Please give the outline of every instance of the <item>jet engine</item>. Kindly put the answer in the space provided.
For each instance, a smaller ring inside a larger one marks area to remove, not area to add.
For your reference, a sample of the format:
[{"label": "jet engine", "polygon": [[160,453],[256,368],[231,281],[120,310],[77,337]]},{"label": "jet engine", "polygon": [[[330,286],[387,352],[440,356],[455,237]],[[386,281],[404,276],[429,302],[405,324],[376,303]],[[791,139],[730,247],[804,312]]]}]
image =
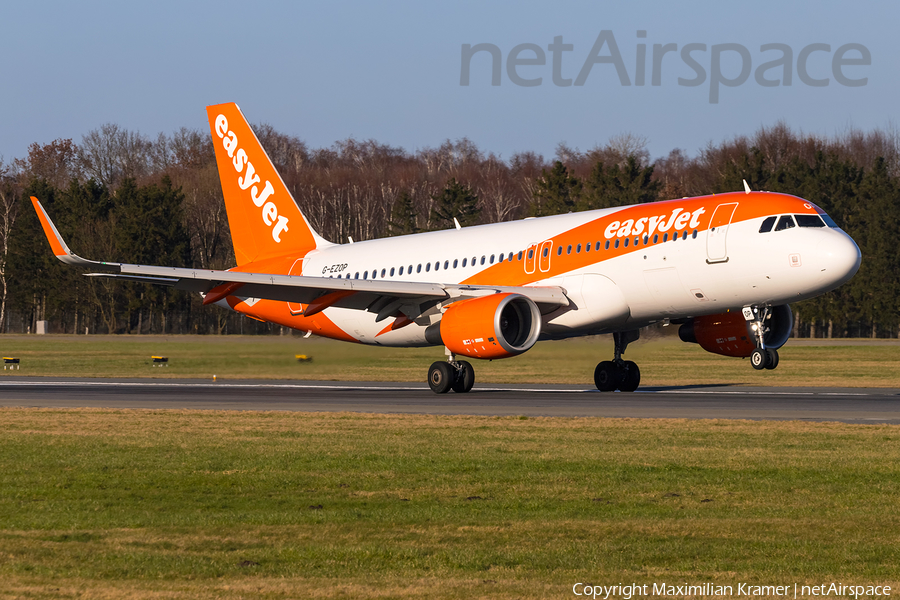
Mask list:
[{"label": "jet engine", "polygon": [[[461,301],[451,304],[444,313],[440,322],[432,327],[438,328],[440,342],[455,354],[482,359],[495,359],[511,357],[525,352],[535,344],[540,334],[541,326],[540,313],[535,303],[526,296],[513,293],[500,293]],[[433,329],[430,336],[427,331],[426,337],[435,338]]]},{"label": "jet engine", "polygon": [[[682,341],[696,343],[709,352],[732,357],[749,357],[756,347],[756,336],[740,310],[718,314],[695,317],[685,322],[679,329],[679,336]],[[784,345],[790,336],[793,324],[793,316],[789,305],[771,307],[765,321],[764,341],[767,348],[777,349]]]}]

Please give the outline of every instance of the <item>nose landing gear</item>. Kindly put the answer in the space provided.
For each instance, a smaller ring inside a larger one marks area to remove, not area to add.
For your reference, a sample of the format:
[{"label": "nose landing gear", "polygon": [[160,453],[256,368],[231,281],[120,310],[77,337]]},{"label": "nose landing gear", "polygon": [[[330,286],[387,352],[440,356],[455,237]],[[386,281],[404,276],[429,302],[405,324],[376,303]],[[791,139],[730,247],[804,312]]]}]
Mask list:
[{"label": "nose landing gear", "polygon": [[750,306],[742,309],[744,317],[750,325],[751,330],[756,339],[756,348],[750,355],[751,363],[752,367],[757,370],[761,370],[766,369],[771,370],[776,368],[779,362],[779,356],[777,350],[773,348],[767,348],[765,342],[766,335],[769,331],[769,327],[766,322],[770,317],[770,308],[766,306]]},{"label": "nose landing gear", "polygon": [[621,359],[629,342],[636,341],[639,337],[639,330],[613,333],[615,348],[614,347],[614,361],[602,361],[595,367],[594,378],[595,384],[598,390],[604,392],[619,390],[625,392],[634,392],[640,385],[640,371],[635,362]]}]

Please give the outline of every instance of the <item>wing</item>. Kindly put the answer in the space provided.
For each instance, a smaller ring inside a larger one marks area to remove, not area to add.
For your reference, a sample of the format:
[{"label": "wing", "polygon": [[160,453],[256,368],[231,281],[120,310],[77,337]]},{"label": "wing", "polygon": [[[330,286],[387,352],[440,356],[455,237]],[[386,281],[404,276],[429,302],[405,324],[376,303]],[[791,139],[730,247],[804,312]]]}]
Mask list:
[{"label": "wing", "polygon": [[265,299],[305,304],[304,315],[311,316],[331,306],[377,312],[376,321],[403,314],[413,321],[438,304],[498,293],[516,293],[529,297],[545,314],[570,303],[561,287],[501,286],[474,286],[455,284],[377,280],[341,279],[218,270],[207,270],[92,261],[80,257],[72,253],[37,198],[31,197],[32,201],[51,248],[58,259],[67,264],[95,270],[87,276],[113,278],[154,284],[204,294],[204,304],[213,303],[232,295],[244,298]]}]

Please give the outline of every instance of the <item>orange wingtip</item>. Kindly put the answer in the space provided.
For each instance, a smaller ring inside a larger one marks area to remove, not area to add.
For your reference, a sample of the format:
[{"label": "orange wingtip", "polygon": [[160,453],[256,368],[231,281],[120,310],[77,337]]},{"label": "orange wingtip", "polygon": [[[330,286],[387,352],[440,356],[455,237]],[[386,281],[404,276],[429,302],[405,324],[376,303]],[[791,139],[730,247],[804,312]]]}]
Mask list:
[{"label": "orange wingtip", "polygon": [[64,244],[58,232],[43,208],[39,200],[35,197],[31,195],[31,200],[41,224],[42,228],[54,254],[58,257],[63,256],[68,256],[70,253]]}]

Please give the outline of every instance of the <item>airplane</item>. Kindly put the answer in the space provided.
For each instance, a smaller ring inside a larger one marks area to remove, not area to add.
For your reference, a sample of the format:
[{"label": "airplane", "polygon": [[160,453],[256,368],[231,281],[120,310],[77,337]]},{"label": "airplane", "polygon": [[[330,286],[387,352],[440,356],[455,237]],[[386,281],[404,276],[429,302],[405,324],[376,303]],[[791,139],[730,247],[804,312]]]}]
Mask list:
[{"label": "airplane", "polygon": [[860,267],[861,255],[856,243],[821,209],[808,200],[785,194],[751,190],[745,181],[743,191],[490,224],[452,229],[343,244],[328,242],[311,227],[236,104],[228,103],[206,107],[237,264],[229,270],[208,270],[92,261],[73,255],[37,198],[31,198],[53,253],[64,263],[93,270],[88,275],[144,282],[202,294],[204,305],[214,304],[252,318],[343,341],[394,347],[444,346],[447,360],[431,364],[426,381],[435,393],[469,393],[475,382],[474,367],[460,357],[491,360],[517,356],[531,349],[538,341],[611,333],[614,340],[613,358],[597,364],[593,380],[600,391],[634,392],[640,384],[640,367],[623,357],[628,344],[638,339],[640,328],[659,322],[678,324],[680,338],[719,355],[749,358],[753,369],[774,369],[794,324],[789,304],[817,296],[848,282]]}]

